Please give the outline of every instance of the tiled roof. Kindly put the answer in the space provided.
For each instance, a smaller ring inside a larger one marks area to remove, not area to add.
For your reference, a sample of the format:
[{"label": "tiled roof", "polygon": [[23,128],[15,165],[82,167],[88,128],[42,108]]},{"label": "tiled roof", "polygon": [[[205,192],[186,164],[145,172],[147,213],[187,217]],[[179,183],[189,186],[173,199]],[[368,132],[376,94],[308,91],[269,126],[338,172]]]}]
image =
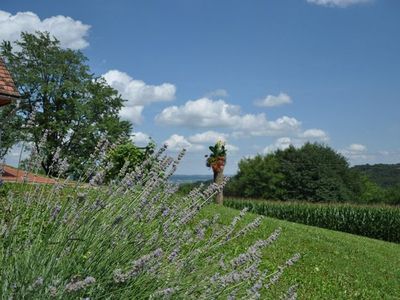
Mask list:
[{"label": "tiled roof", "polygon": [[6,66],[2,58],[0,56],[0,97],[3,96],[9,97],[16,98],[20,96],[19,93],[16,88],[13,80],[11,75]]},{"label": "tiled roof", "polygon": [[0,174],[0,177],[3,181],[8,182],[24,182],[24,177],[26,178],[27,182],[32,183],[39,183],[52,184],[56,183],[56,180],[43,176],[31,173],[27,173],[26,175],[24,170],[20,170],[16,168],[7,165],[3,165],[3,175]]}]

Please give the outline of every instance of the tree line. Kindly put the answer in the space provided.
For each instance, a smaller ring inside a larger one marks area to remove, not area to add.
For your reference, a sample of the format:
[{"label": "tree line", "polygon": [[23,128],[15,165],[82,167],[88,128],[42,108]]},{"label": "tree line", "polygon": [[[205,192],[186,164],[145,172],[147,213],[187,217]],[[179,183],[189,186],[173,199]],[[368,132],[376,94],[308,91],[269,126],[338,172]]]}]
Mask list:
[{"label": "tree line", "polygon": [[326,145],[315,143],[307,143],[300,148],[290,147],[284,150],[278,150],[273,153],[265,155],[260,154],[250,158],[245,158],[240,161],[238,173],[230,180],[225,189],[225,194],[229,196],[278,200],[298,200],[314,202],[349,202],[372,203],[383,202],[393,204],[400,204],[400,185],[389,188],[382,188],[357,169],[351,168],[345,157]]},{"label": "tree line", "polygon": [[367,164],[354,166],[352,168],[366,175],[370,179],[381,187],[386,188],[390,188],[400,184],[400,163],[396,164],[377,164],[373,165]]}]

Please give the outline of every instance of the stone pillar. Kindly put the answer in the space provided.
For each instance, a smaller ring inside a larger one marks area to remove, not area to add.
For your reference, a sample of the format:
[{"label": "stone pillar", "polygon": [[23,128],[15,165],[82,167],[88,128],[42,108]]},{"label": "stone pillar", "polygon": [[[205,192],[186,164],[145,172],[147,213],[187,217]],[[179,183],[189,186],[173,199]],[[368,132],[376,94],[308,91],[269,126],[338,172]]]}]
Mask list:
[{"label": "stone pillar", "polygon": [[[224,169],[224,166],[220,166],[216,168],[213,168],[214,178],[214,183],[219,184],[217,185],[222,185],[224,181],[224,177],[223,173]],[[222,205],[223,205],[223,189],[221,189],[221,190],[216,196],[216,203]]]}]

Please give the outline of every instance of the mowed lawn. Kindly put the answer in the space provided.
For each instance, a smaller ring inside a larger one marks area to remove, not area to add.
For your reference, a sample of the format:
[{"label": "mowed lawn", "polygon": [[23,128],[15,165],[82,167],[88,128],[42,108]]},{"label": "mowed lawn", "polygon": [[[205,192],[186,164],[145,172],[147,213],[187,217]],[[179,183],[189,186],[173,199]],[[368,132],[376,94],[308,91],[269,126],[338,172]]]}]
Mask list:
[{"label": "mowed lawn", "polygon": [[[231,242],[227,252],[227,256],[239,253],[257,240],[267,238],[272,231],[278,227],[282,227],[282,233],[279,239],[271,246],[265,249],[264,260],[265,265],[273,272],[278,265],[283,263],[295,253],[299,252],[302,256],[301,260],[291,268],[287,269],[279,284],[263,297],[276,299],[293,283],[298,283],[298,293],[299,299],[400,299],[400,244],[391,243],[359,236],[265,217],[260,228],[243,238]],[[239,211],[215,205],[211,205],[202,210],[201,217],[208,217],[218,212],[221,216],[221,222],[228,223]],[[255,214],[249,214],[243,221],[248,223],[255,218]]]}]

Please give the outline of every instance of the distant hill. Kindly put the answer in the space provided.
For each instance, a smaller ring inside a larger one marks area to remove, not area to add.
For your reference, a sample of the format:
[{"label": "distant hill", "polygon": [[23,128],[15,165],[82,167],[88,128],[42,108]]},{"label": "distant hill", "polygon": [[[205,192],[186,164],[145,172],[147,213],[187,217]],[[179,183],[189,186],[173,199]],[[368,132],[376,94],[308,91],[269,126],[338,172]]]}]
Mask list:
[{"label": "distant hill", "polygon": [[172,175],[170,179],[172,182],[181,184],[182,183],[192,183],[202,181],[209,181],[213,179],[213,176],[211,175],[174,175],[176,174]]},{"label": "distant hill", "polygon": [[385,188],[400,185],[400,164],[378,164],[372,165],[367,164],[363,165],[357,165],[351,168],[358,171],[364,174],[374,182],[380,186]]}]

